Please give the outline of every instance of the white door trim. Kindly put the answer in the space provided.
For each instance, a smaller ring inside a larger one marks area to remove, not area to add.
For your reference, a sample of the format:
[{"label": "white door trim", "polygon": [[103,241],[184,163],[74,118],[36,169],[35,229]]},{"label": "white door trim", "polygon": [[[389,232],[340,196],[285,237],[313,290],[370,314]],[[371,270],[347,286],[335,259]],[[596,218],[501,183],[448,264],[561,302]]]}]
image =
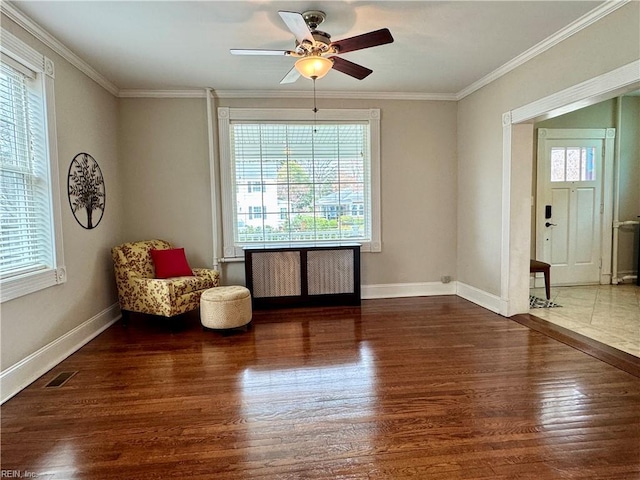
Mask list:
[{"label": "white door trim", "polygon": [[519,123],[531,123],[536,119],[547,118],[579,109],[640,88],[640,59],[626,65],[533,102],[503,114],[502,118],[503,130],[502,224],[501,243],[501,306],[500,315],[509,316],[528,312],[528,282],[511,281],[511,276],[516,279],[528,277],[529,267],[529,259],[523,253],[517,254],[516,246],[510,243],[511,236],[522,237],[531,231],[530,216],[511,217],[511,210],[526,202],[530,203],[530,191],[523,190],[512,192],[512,176],[517,176],[520,180],[531,176],[532,172],[524,169],[512,168],[519,160],[511,155],[512,129]]}]

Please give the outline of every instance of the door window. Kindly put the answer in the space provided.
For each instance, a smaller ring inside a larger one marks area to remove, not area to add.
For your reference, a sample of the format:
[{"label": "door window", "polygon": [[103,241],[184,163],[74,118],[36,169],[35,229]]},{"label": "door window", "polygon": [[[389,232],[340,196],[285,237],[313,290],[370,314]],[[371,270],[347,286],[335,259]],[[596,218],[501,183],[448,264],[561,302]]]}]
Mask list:
[{"label": "door window", "polygon": [[592,181],[596,180],[595,164],[594,160],[595,152],[595,147],[553,147],[551,150],[551,182],[564,182],[587,181]]}]

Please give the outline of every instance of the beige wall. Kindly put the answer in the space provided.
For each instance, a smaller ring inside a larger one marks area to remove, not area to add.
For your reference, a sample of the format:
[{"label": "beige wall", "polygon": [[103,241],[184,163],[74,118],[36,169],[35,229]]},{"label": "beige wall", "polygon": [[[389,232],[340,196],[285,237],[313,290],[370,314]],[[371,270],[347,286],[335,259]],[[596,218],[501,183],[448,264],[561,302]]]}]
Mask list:
[{"label": "beige wall", "polygon": [[[2,27],[6,29],[54,61],[55,67],[55,112],[57,123],[59,174],[61,193],[64,253],[68,279],[66,283],[6,302],[1,305],[1,354],[0,367],[3,371],[117,302],[109,250],[121,237],[121,191],[117,149],[117,100],[97,84],[3,16]],[[68,167],[73,157],[80,152],[90,153],[98,162],[104,175],[106,188],[106,209],[101,223],[93,230],[86,230],[77,223],[71,212],[66,192]]]},{"label": "beige wall", "polygon": [[202,99],[120,99],[119,116],[119,133],[123,191],[125,195],[125,208],[123,218],[127,241],[160,238],[184,248],[191,266],[211,266],[213,257],[212,225],[208,147],[206,100]]},{"label": "beige wall", "polygon": [[[438,282],[442,275],[456,276],[456,104],[452,102],[320,99],[318,108],[381,108],[382,252],[362,254],[362,279],[364,285],[424,282]],[[210,188],[206,123],[206,103],[204,99],[121,99],[120,114],[120,135],[126,196],[125,229],[130,240],[159,236],[185,246],[190,262],[211,265],[212,259]],[[218,101],[218,106],[264,108],[312,108],[311,99],[280,100],[225,99]],[[244,283],[243,264],[224,264],[223,269],[225,283]]]},{"label": "beige wall", "polygon": [[535,128],[561,129],[574,128],[616,128],[616,99],[610,99],[557,117],[535,123]]},{"label": "beige wall", "polygon": [[[502,170],[502,114],[541,98],[620,67],[640,58],[640,2],[631,2],[495,81],[461,100],[458,106],[458,277],[461,282],[496,296],[501,294],[501,267],[502,203],[501,192]],[[522,166],[515,164],[512,168],[512,175],[517,175]],[[530,196],[528,191],[522,195]]]}]

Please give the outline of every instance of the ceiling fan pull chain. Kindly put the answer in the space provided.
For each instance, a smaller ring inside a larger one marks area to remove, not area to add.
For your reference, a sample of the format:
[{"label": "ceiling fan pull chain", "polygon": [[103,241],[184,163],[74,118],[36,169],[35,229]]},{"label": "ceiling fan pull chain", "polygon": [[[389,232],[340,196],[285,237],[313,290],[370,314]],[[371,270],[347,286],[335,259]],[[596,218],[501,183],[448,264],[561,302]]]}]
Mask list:
[{"label": "ceiling fan pull chain", "polygon": [[312,77],[313,85],[313,95],[314,105],[313,112],[316,113],[318,111],[316,103],[316,78],[314,77]]},{"label": "ceiling fan pull chain", "polygon": [[316,123],[317,125],[317,113],[318,111],[316,101],[316,78],[314,77],[312,78],[313,84],[313,96],[314,106],[313,110],[314,114],[314,124],[313,133],[317,133]]}]

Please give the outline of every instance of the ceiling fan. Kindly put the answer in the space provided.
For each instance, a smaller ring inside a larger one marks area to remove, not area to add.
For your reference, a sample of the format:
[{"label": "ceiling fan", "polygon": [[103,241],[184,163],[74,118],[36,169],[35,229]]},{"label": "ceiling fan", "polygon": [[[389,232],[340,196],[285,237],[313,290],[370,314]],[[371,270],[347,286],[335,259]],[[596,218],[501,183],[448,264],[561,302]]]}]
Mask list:
[{"label": "ceiling fan", "polygon": [[236,55],[284,55],[298,58],[294,66],[279,83],[286,84],[295,82],[301,75],[307,78],[315,80],[323,77],[332,69],[339,71],[357,79],[362,80],[372,73],[370,69],[344,59],[336,55],[390,43],[394,41],[390,31],[386,28],[332,42],[328,33],[316,29],[325,20],[326,15],[323,11],[312,10],[303,13],[284,11],[278,12],[285,23],[296,39],[296,46],[294,50],[242,49],[231,49],[230,53]]}]

